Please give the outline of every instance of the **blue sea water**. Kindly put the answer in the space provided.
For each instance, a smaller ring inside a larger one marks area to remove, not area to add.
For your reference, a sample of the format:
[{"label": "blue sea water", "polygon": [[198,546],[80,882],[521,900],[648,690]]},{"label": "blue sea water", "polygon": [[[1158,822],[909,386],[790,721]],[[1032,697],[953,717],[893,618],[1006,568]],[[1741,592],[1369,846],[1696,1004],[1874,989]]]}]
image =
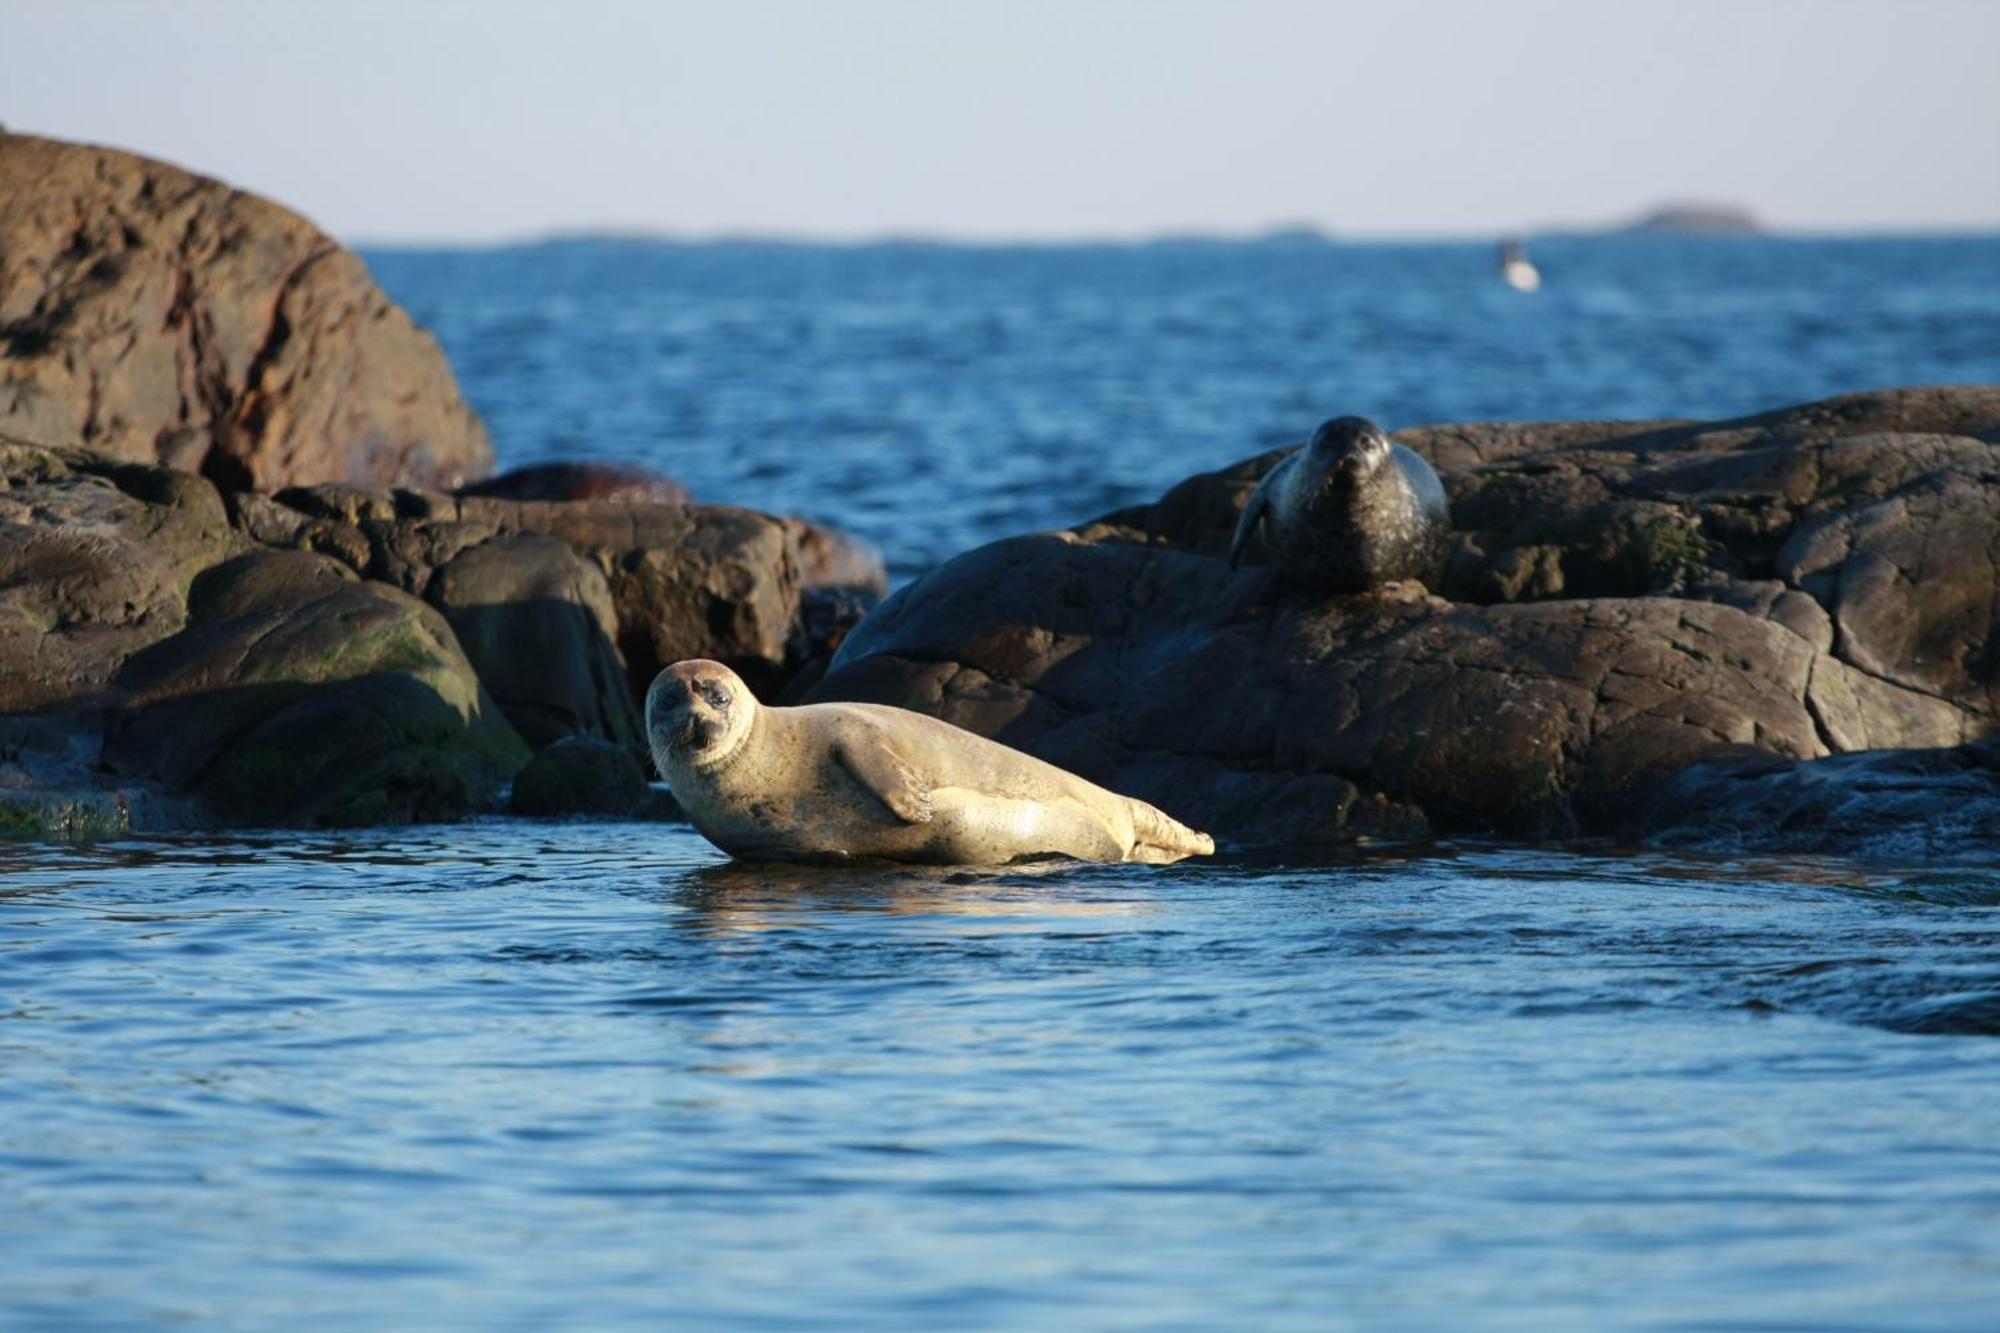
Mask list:
[{"label": "blue sea water", "polygon": [[[734,868],[684,827],[494,820],[444,827],[0,848],[0,1328],[1317,1328],[1991,1329],[2000,1300],[2000,863],[1726,857],[1458,843],[1329,859],[971,872]],[[1089,517],[1353,411],[1396,425],[1477,417],[1730,415],[1871,385],[2000,380],[2000,241],[1575,239],[1536,246],[1549,286],[1530,298],[1498,286],[1487,247],[1267,244],[999,249],[594,243],[366,256],[388,289],[438,334],[507,463],[590,455],[652,462],[714,500],[812,514],[873,536],[904,578],[977,541]]]},{"label": "blue sea water", "polygon": [[1839,240],[1582,237],[1536,244],[1546,288],[1529,297],[1501,284],[1488,245],[1185,244],[975,249],[919,245],[842,247],[573,242],[509,249],[369,253],[376,276],[444,344],[467,394],[489,423],[503,465],[590,455],[645,462],[684,480],[701,499],[807,514],[858,531],[880,543],[903,578],[984,541],[1079,521],[1155,496],[1187,475],[1303,438],[1325,417],[1360,413],[1394,427],[1483,419],[1727,417],[1868,387],[2000,381],[2000,239]]}]

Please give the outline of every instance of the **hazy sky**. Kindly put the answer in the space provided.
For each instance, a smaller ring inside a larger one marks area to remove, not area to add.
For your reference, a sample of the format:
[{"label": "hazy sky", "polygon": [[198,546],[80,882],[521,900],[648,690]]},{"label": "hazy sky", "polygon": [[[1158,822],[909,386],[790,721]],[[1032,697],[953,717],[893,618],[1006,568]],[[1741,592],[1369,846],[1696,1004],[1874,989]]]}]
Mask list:
[{"label": "hazy sky", "polygon": [[166,158],[280,199],[346,239],[491,239],[573,228],[1035,237],[1249,229],[1302,220],[1345,233],[1490,233],[1550,222],[1610,220],[1670,197],[1742,202],[1779,225],[1818,229],[2000,227],[2000,3],[1993,0],[1522,0],[1383,0],[1362,4],[1306,0],[919,0],[470,3],[273,0],[0,0],[0,118],[10,129],[117,144]]}]

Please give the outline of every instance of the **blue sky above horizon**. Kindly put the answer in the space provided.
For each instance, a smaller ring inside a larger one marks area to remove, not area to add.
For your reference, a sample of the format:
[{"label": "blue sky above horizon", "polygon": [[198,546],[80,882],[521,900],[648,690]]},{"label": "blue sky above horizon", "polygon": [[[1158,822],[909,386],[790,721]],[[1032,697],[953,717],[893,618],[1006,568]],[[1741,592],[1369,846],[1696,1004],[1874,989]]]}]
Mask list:
[{"label": "blue sky above horizon", "polygon": [[2000,5],[1976,0],[1686,0],[1672,5],[1583,0],[1423,0],[1340,5],[1297,0],[1036,0],[950,4],[903,0],[696,5],[589,0],[571,4],[131,2],[0,0],[0,122],[17,131],[114,144],[180,163],[282,201],[353,242],[489,241],[577,231],[1045,239],[1252,231],[1301,223],[1348,235],[1472,235],[1616,222],[1663,201],[1736,203],[1779,227],[1803,230],[1989,230],[2000,226]]}]

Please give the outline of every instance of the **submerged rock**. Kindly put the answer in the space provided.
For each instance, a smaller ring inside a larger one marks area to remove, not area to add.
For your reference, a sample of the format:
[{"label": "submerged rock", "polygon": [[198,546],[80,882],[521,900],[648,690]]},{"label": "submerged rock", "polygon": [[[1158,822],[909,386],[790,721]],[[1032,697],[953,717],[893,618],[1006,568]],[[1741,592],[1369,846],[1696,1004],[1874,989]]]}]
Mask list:
[{"label": "submerged rock", "polygon": [[1408,586],[1335,597],[1307,595],[1254,568],[1232,575],[1223,563],[1240,507],[1283,450],[1183,482],[1157,502],[1069,530],[1007,540],[958,557],[887,600],[847,638],[813,698],[877,700],[931,712],[1147,800],[1239,844],[1298,842],[1437,827],[1515,832],[1630,831],[1673,775],[1738,746],[1790,761],[1861,749],[1954,746],[2000,730],[2000,656],[1994,636],[2000,528],[2000,388],[1867,393],[1724,423],[1573,423],[1446,426],[1398,434],[1437,467],[1452,497],[1455,548],[1441,598]]},{"label": "submerged rock", "polygon": [[485,428],[462,398],[439,348],[373,282],[361,261],[304,219],[268,201],[169,165],[115,150],[22,135],[0,135],[0,429],[39,442],[197,472],[232,490],[318,482],[455,486],[491,467]]},{"label": "submerged rock", "polygon": [[1685,771],[1668,783],[1646,816],[1651,837],[1658,842],[1722,852],[1813,852],[1920,861],[1965,854],[2000,852],[2000,738],[1955,747],[1861,752],[1803,761],[1785,761],[1757,752],[1727,753]]}]

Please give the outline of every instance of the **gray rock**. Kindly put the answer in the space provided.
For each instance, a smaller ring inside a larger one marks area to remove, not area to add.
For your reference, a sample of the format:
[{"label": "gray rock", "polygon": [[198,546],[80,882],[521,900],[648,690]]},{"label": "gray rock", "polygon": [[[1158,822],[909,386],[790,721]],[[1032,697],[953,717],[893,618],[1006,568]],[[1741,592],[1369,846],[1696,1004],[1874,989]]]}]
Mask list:
[{"label": "gray rock", "polygon": [[[806,572],[857,574],[869,580],[857,594],[872,601],[884,583],[878,557],[871,572],[853,553],[866,547],[825,529],[734,507],[616,500],[515,501],[414,491],[372,492],[350,487],[323,486],[285,490],[274,498],[237,496],[238,520],[246,531],[270,545],[327,552],[364,575],[426,597],[438,571],[481,544],[526,533],[552,538],[598,571],[609,594],[617,650],[638,699],[659,669],[681,659],[705,657],[726,662],[756,688],[772,691],[824,646],[812,640],[801,609]],[[802,533],[811,533],[816,555],[801,553]],[[824,554],[833,548],[850,552],[837,562]]]},{"label": "gray rock", "polygon": [[159,469],[137,468],[79,453],[57,453],[0,435],[0,713],[21,713],[86,702],[105,692],[123,659],[182,630],[187,620],[187,589],[198,572],[245,546],[228,525],[226,512],[213,486],[199,477]]}]

